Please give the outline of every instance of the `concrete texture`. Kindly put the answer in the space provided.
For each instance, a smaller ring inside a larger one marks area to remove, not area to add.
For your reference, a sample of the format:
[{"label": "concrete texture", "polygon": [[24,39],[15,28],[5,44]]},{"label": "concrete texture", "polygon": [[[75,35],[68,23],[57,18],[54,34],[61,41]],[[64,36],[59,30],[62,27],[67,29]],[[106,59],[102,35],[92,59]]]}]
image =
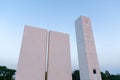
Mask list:
[{"label": "concrete texture", "polygon": [[48,69],[47,80],[72,80],[72,75],[71,66],[70,51],[69,36],[68,34],[59,33],[59,32],[50,31],[49,36],[49,41],[48,50],[49,48],[48,53]]},{"label": "concrete texture", "polygon": [[22,45],[21,48],[19,60],[17,70],[16,76],[16,80],[45,80],[45,74],[46,64],[46,60],[47,44],[47,39],[48,31],[43,29],[31,27],[32,26],[25,26],[23,37]]},{"label": "concrete texture", "polygon": [[80,74],[81,80],[101,80],[101,77],[99,68],[98,61],[97,57],[96,50],[94,42],[93,34],[90,20],[88,17],[82,16],[78,18],[75,22],[76,33],[77,41],[78,57],[79,58]]}]

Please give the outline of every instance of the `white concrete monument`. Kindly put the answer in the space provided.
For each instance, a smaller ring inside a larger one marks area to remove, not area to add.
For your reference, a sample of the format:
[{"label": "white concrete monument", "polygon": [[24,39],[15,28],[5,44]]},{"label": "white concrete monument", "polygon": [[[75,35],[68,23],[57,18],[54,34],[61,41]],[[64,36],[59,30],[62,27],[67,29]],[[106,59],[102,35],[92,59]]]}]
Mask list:
[{"label": "white concrete monument", "polygon": [[78,18],[75,22],[76,33],[77,43],[78,55],[79,61],[80,77],[81,80],[101,80],[101,77],[99,67],[98,61],[97,57],[96,50],[94,42],[93,34],[90,20],[88,17],[82,16]]},{"label": "white concrete monument", "polygon": [[46,64],[46,60],[47,40],[48,31],[43,29],[36,28],[28,26],[26,26],[24,30],[23,40],[22,42],[20,54],[19,59],[17,70],[16,76],[16,80],[45,80],[45,76]]},{"label": "white concrete monument", "polygon": [[71,73],[72,73],[71,69],[71,65],[70,52],[69,36],[70,35],[62,33],[51,31],[49,33],[49,45],[48,56],[49,54],[48,59],[48,71],[47,80],[72,80]]},{"label": "white concrete monument", "polygon": [[[69,39],[69,35],[67,34],[51,31],[49,32],[46,30],[38,28],[35,28],[30,26],[26,26],[24,31],[23,38],[20,55],[18,65],[16,76],[16,80],[72,80],[71,62],[70,57],[70,50]],[[46,71],[46,66],[47,68],[47,75],[45,75]],[[48,57],[47,55],[48,53]]]}]

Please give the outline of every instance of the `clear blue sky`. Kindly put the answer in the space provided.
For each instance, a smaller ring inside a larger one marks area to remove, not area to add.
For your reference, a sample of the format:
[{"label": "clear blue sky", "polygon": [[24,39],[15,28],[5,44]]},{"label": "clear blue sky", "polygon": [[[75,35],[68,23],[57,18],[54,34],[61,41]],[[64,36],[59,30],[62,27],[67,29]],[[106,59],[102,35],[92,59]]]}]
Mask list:
[{"label": "clear blue sky", "polygon": [[51,30],[53,30],[70,34],[71,53],[72,67],[73,70],[78,69],[78,62],[76,45],[76,41],[75,30],[74,21],[81,15],[83,15],[91,18],[92,25],[97,52],[101,71],[108,70],[112,73],[120,73],[120,63],[119,59],[120,55],[120,8],[120,0],[0,0],[0,65],[4,65],[9,67],[10,68],[15,68],[16,70],[20,50],[22,38],[23,33],[24,25],[30,25]]}]

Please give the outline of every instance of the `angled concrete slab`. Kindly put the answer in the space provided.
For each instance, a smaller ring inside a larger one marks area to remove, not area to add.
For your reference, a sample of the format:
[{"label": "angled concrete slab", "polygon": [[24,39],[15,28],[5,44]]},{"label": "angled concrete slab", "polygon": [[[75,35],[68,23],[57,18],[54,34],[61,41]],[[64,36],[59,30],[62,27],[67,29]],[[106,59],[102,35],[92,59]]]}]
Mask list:
[{"label": "angled concrete slab", "polygon": [[47,43],[47,37],[48,31],[43,29],[31,27],[32,26],[25,26],[23,37],[23,39],[21,47],[20,55],[18,64],[16,76],[16,80],[45,80],[45,76],[46,64],[46,59]]},{"label": "angled concrete slab", "polygon": [[49,39],[48,52],[48,56],[49,54],[48,59],[48,67],[47,80],[72,80],[72,75],[71,66],[70,51],[69,36],[70,35],[62,33],[51,31],[49,33]]}]

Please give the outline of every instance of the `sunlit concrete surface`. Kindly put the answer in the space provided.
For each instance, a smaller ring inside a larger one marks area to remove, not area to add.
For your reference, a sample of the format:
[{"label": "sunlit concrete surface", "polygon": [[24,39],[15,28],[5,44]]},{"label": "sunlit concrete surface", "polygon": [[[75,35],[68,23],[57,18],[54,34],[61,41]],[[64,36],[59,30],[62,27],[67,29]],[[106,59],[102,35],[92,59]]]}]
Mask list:
[{"label": "sunlit concrete surface", "polygon": [[101,77],[99,67],[97,56],[96,51],[94,40],[93,35],[91,24],[90,19],[88,17],[82,16],[78,18],[75,22],[76,33],[77,43],[78,54],[79,62],[80,72],[80,76],[81,80],[101,80]]},{"label": "sunlit concrete surface", "polygon": [[45,74],[46,62],[46,58],[47,42],[47,37],[48,31],[43,29],[31,27],[32,26],[25,26],[23,37],[21,48],[19,60],[17,70],[16,76],[16,80],[45,80]]},{"label": "sunlit concrete surface", "polygon": [[72,75],[71,66],[70,51],[69,36],[70,35],[62,33],[51,31],[49,33],[49,43],[48,47],[49,45],[48,56],[49,54],[48,59],[48,69],[47,80],[72,80]]}]

